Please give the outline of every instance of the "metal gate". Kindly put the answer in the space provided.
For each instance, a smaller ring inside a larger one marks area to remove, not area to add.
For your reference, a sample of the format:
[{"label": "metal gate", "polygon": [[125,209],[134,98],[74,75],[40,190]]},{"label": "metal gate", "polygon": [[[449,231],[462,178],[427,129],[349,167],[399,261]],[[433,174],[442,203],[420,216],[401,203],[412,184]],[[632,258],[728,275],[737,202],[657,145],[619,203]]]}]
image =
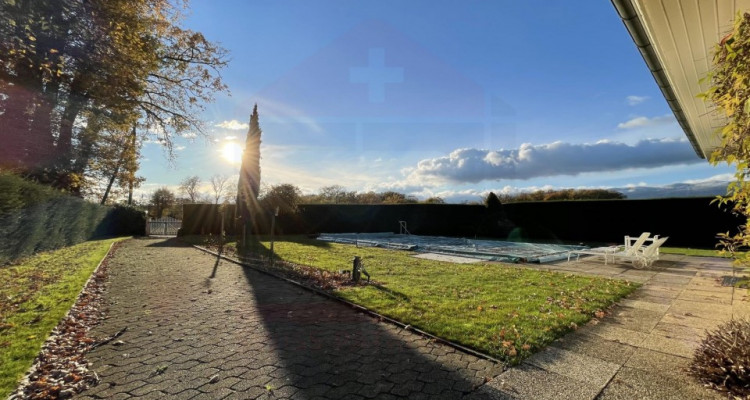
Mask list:
[{"label": "metal gate", "polygon": [[147,221],[146,228],[146,235],[153,235],[176,236],[178,230],[181,226],[181,220],[176,219],[171,217],[165,217],[161,218]]}]

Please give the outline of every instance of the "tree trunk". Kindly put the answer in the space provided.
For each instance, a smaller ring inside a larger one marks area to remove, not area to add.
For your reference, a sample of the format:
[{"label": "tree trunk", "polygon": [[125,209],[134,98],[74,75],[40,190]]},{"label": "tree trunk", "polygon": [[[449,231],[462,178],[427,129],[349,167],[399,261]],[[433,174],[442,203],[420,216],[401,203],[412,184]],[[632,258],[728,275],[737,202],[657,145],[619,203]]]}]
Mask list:
[{"label": "tree trunk", "polygon": [[[127,144],[124,144],[123,149],[119,158],[115,166],[115,168],[109,180],[107,187],[100,203],[101,205],[105,204],[113,184],[117,177],[120,168],[128,151],[129,146],[131,146],[131,143],[135,143],[136,131],[135,124],[132,129],[131,133],[128,137]],[[130,193],[129,197],[128,204],[131,204],[132,200],[132,179],[130,185]]]},{"label": "tree trunk", "polygon": [[82,96],[71,93],[69,97],[68,102],[62,114],[62,118],[60,124],[60,130],[57,145],[57,155],[60,162],[60,168],[66,171],[70,170],[72,158],[72,144],[74,123],[79,113],[83,109],[84,101]]}]

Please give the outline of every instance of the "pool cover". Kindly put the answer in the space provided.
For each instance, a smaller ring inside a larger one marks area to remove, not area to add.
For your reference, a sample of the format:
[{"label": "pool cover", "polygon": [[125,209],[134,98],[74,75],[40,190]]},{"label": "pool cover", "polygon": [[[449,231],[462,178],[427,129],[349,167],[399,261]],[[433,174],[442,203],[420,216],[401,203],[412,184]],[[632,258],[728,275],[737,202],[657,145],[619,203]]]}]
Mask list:
[{"label": "pool cover", "polygon": [[389,233],[368,233],[364,234],[348,233],[324,233],[319,235],[318,240],[339,243],[394,249],[443,254],[450,254],[492,261],[515,262],[527,262],[542,263],[566,259],[569,251],[584,248],[583,246],[500,241],[496,240],[485,240],[402,234]]}]

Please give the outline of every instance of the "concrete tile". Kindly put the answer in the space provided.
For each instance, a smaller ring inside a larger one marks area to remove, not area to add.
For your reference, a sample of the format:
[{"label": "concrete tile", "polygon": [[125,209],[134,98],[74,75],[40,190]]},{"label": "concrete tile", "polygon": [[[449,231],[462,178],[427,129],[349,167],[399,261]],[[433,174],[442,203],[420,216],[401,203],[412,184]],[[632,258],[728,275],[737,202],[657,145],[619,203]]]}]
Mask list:
[{"label": "concrete tile", "polygon": [[679,379],[688,380],[692,379],[687,374],[687,369],[692,359],[664,353],[645,348],[638,348],[623,366],[627,367],[660,373],[670,372],[668,374]]},{"label": "concrete tile", "polygon": [[620,305],[628,307],[635,308],[663,313],[665,313],[670,306],[669,304],[664,304],[656,303],[640,300],[635,300],[626,299],[618,301]]},{"label": "concrete tile", "polygon": [[720,320],[725,320],[731,318],[732,307],[728,305],[715,304],[684,300],[675,300],[670,308],[669,307],[668,313],[678,315],[690,315],[705,319]]},{"label": "concrete tile", "polygon": [[597,335],[580,332],[573,332],[558,340],[551,344],[555,347],[616,364],[622,365],[628,360],[637,349],[636,347],[609,340]]},{"label": "concrete tile", "polygon": [[713,329],[724,321],[721,320],[712,320],[706,319],[690,314],[689,315],[683,314],[674,314],[667,312],[660,322],[672,324],[681,325],[701,329]]},{"label": "concrete tile", "polygon": [[694,278],[687,276],[682,276],[678,275],[661,273],[658,273],[652,277],[651,282],[666,285],[685,285],[692,281]]},{"label": "concrete tile", "polygon": [[643,296],[656,297],[670,300],[670,304],[672,299],[676,299],[680,295],[681,291],[659,290],[653,289],[647,288],[649,287],[644,286],[635,293],[643,295]]},{"label": "concrete tile", "polygon": [[682,300],[705,303],[729,305],[732,301],[732,296],[731,292],[726,293],[722,292],[698,290],[686,290],[679,295],[677,299]]},{"label": "concrete tile", "polygon": [[555,348],[557,347],[549,347],[528,358],[525,362],[547,371],[555,373],[578,381],[587,383],[598,387],[602,389],[621,366],[618,364],[612,363],[571,351]]},{"label": "concrete tile", "polygon": [[749,306],[745,304],[739,304],[732,307],[732,314],[734,318],[741,318],[750,319],[750,306]]},{"label": "concrete tile", "polygon": [[662,333],[657,331],[652,333],[643,341],[639,347],[674,355],[682,357],[689,358],[693,356],[695,349],[699,347],[699,343],[696,341],[680,338],[668,337]]},{"label": "concrete tile", "polygon": [[697,383],[692,382],[688,384],[683,380],[645,370],[623,367],[615,376],[612,381],[597,398],[597,400],[630,400],[634,399],[651,400],[714,400],[724,399],[718,393],[702,387]]},{"label": "concrete tile", "polygon": [[652,296],[644,292],[647,292],[643,290],[639,290],[627,297],[627,299],[632,300],[636,300],[649,302],[653,303],[670,305],[673,299],[672,298]]},{"label": "concrete tile", "polygon": [[633,331],[628,329],[624,329],[612,324],[606,323],[601,323],[586,330],[589,332],[605,339],[633,346],[638,346],[648,336],[646,333]]},{"label": "concrete tile", "polygon": [[540,400],[553,400],[570,399],[593,400],[600,391],[600,387],[571,379],[527,364],[523,364],[507,371],[483,386],[479,390],[464,398],[474,400],[486,399],[509,400],[533,399]]},{"label": "concrete tile", "polygon": [[667,337],[698,341],[702,340],[705,336],[705,329],[669,323],[662,321],[655,327],[653,332],[657,332]]},{"label": "concrete tile", "polygon": [[604,322],[614,324],[621,328],[647,333],[653,329],[661,319],[664,313],[642,309],[619,306],[613,309],[611,317],[606,318]]},{"label": "concrete tile", "polygon": [[650,281],[642,286],[642,290],[661,291],[673,293],[676,293],[675,297],[684,290],[684,285],[676,286],[672,286],[666,285],[662,282],[656,282]]},{"label": "concrete tile", "polygon": [[670,264],[672,265],[665,266],[659,269],[659,273],[667,275],[671,275],[687,277],[693,277],[697,275],[698,271],[694,269],[685,268],[684,266],[678,266],[674,264]]}]

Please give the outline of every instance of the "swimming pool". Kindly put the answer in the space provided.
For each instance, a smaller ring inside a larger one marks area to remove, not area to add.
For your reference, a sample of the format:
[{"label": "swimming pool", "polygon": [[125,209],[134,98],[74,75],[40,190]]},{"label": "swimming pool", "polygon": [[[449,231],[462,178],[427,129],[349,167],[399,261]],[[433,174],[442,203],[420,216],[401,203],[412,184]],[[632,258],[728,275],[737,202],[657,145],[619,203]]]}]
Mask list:
[{"label": "swimming pool", "polygon": [[319,235],[318,240],[339,243],[423,252],[455,255],[491,261],[516,262],[527,262],[542,263],[566,259],[569,251],[584,248],[584,246],[514,242],[494,240],[485,240],[402,234],[388,233],[324,233]]}]

